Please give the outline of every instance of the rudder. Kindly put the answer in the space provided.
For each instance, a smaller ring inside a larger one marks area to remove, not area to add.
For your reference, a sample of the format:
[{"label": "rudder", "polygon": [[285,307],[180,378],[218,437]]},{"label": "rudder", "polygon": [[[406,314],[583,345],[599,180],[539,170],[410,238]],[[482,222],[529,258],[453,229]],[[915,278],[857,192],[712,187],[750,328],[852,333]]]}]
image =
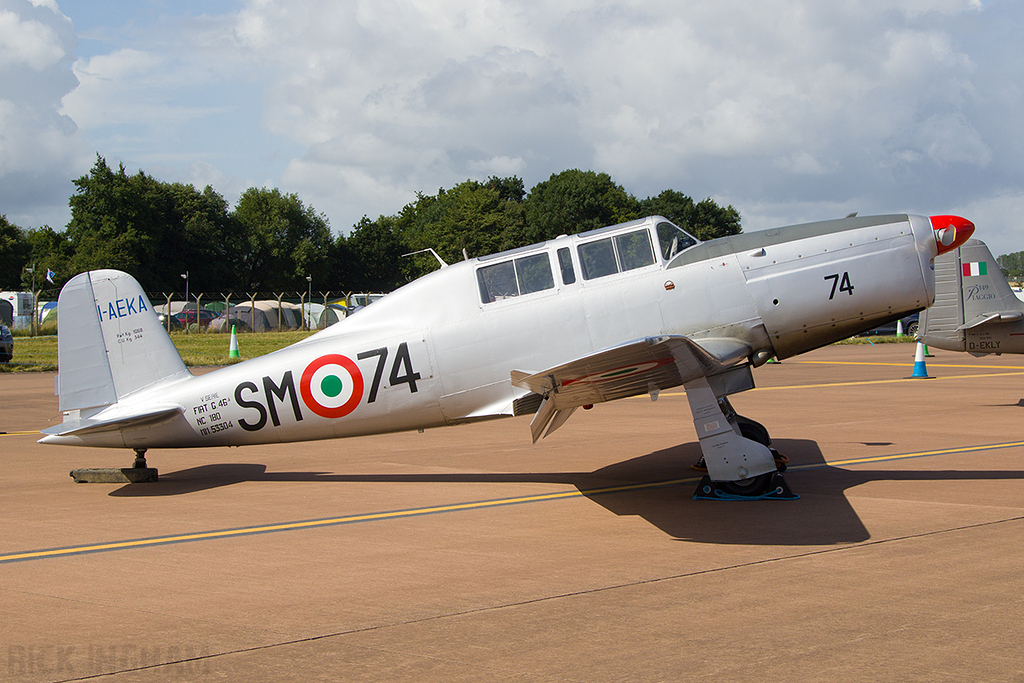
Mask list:
[{"label": "rudder", "polygon": [[933,305],[920,314],[919,338],[926,344],[940,348],[957,351],[967,351],[967,331],[992,323],[997,323],[1020,319],[1024,306],[1011,289],[987,245],[982,240],[970,239],[959,248],[935,258],[936,297]]},{"label": "rudder", "polygon": [[162,380],[191,376],[170,339],[162,327],[150,302],[139,284],[132,276],[118,270],[98,270],[79,274],[65,284],[58,298],[59,323],[58,344],[58,390],[61,411],[90,408],[112,404],[125,396]]}]

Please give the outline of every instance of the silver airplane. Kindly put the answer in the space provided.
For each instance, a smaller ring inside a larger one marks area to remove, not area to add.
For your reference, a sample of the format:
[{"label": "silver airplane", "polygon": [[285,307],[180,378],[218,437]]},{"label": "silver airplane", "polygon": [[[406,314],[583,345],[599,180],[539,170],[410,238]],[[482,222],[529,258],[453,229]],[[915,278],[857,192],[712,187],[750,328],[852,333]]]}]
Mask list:
[{"label": "silver airplane", "polygon": [[975,225],[957,216],[887,215],[802,224],[701,242],[664,218],[655,216],[441,267],[336,324],[285,349],[195,377],[187,370],[138,282],[123,272],[101,269],[76,275],[60,291],[57,394],[64,421],[43,431],[42,443],[134,449],[136,468],[146,468],[146,449],[225,446],[335,438],[429,428],[531,414],[533,442],[561,427],[577,408],[646,393],[656,400],[662,390],[684,386],[708,474],[697,488],[699,498],[795,498],[780,475],[767,428],[734,412],[727,396],[754,387],[752,369],[774,358],[784,360],[930,306],[934,297],[933,260],[969,239]]},{"label": "silver airplane", "polygon": [[936,295],[934,304],[920,315],[918,338],[927,345],[949,350],[967,352],[976,356],[1006,353],[1024,353],[1024,303],[1014,294],[986,244],[978,239],[970,239],[961,246],[942,255],[935,260]]}]

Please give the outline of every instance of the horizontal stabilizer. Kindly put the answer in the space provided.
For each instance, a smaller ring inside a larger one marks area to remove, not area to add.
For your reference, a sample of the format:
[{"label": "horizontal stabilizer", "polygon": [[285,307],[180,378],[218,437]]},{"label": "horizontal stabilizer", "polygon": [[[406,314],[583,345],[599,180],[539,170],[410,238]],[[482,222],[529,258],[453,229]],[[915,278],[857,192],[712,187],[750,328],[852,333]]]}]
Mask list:
[{"label": "horizontal stabilizer", "polygon": [[987,323],[1002,323],[1015,322],[1024,319],[1024,311],[1017,310],[1013,311],[1005,311],[989,313],[977,316],[972,320],[957,328],[963,330],[971,329]]},{"label": "horizontal stabilizer", "polygon": [[[74,436],[109,431],[116,431],[131,427],[140,427],[154,424],[179,415],[183,412],[182,406],[163,406],[126,414],[122,411],[103,411],[94,417],[65,420],[60,424],[40,431],[50,436]],[[105,413],[113,413],[102,418]],[[41,441],[45,443],[45,437]]]}]

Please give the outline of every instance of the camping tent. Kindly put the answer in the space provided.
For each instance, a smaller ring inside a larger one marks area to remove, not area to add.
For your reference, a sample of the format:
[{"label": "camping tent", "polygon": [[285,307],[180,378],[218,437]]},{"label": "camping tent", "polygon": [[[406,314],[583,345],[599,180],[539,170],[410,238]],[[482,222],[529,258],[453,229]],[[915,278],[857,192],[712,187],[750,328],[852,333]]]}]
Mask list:
[{"label": "camping tent", "polygon": [[315,303],[303,304],[303,315],[306,326],[310,329],[323,329],[338,322],[338,321],[346,316],[347,312],[344,306],[332,304],[325,307],[323,304]]},{"label": "camping tent", "polygon": [[248,303],[233,306],[210,322],[208,330],[212,332],[230,332],[233,325],[240,331],[248,331],[263,332],[275,330],[276,326],[272,326],[265,312],[258,307],[254,308]]},{"label": "camping tent", "polygon": [[[298,329],[301,325],[301,314],[299,306],[284,301],[279,304],[277,300],[261,300],[255,302],[256,309],[264,312],[272,330],[279,330]],[[248,303],[243,303],[238,306],[249,307]]]}]

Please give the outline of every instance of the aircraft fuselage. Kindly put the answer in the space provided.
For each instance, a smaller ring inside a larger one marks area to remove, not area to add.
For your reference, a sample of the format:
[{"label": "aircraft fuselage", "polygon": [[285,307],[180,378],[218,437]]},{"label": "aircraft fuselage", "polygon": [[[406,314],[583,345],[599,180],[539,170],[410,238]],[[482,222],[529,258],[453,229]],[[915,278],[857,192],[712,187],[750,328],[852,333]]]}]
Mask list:
[{"label": "aircraft fuselage", "polygon": [[[788,358],[874,327],[881,322],[929,306],[935,294],[930,262],[935,256],[935,235],[927,217],[898,215],[844,219],[782,228],[697,243],[660,216],[556,239],[538,245],[457,263],[426,275],[310,338],[278,352],[196,376],[187,375],[131,393],[134,414],[151,403],[155,417],[149,424],[136,421],[120,430],[87,430],[41,439],[45,443],[138,448],[220,446],[330,438],[429,428],[518,414],[516,402],[531,393],[510,382],[510,370],[536,372],[635,340],[662,335],[683,335],[712,346],[720,338],[744,343],[750,350],[745,360],[756,366],[771,357]],[[120,408],[61,405],[66,417],[103,420]],[[132,329],[131,313],[114,321],[126,331]],[[178,406],[178,415],[161,414],[161,406]],[[96,299],[101,317],[110,302]],[[157,333],[140,324],[140,337]]]}]

